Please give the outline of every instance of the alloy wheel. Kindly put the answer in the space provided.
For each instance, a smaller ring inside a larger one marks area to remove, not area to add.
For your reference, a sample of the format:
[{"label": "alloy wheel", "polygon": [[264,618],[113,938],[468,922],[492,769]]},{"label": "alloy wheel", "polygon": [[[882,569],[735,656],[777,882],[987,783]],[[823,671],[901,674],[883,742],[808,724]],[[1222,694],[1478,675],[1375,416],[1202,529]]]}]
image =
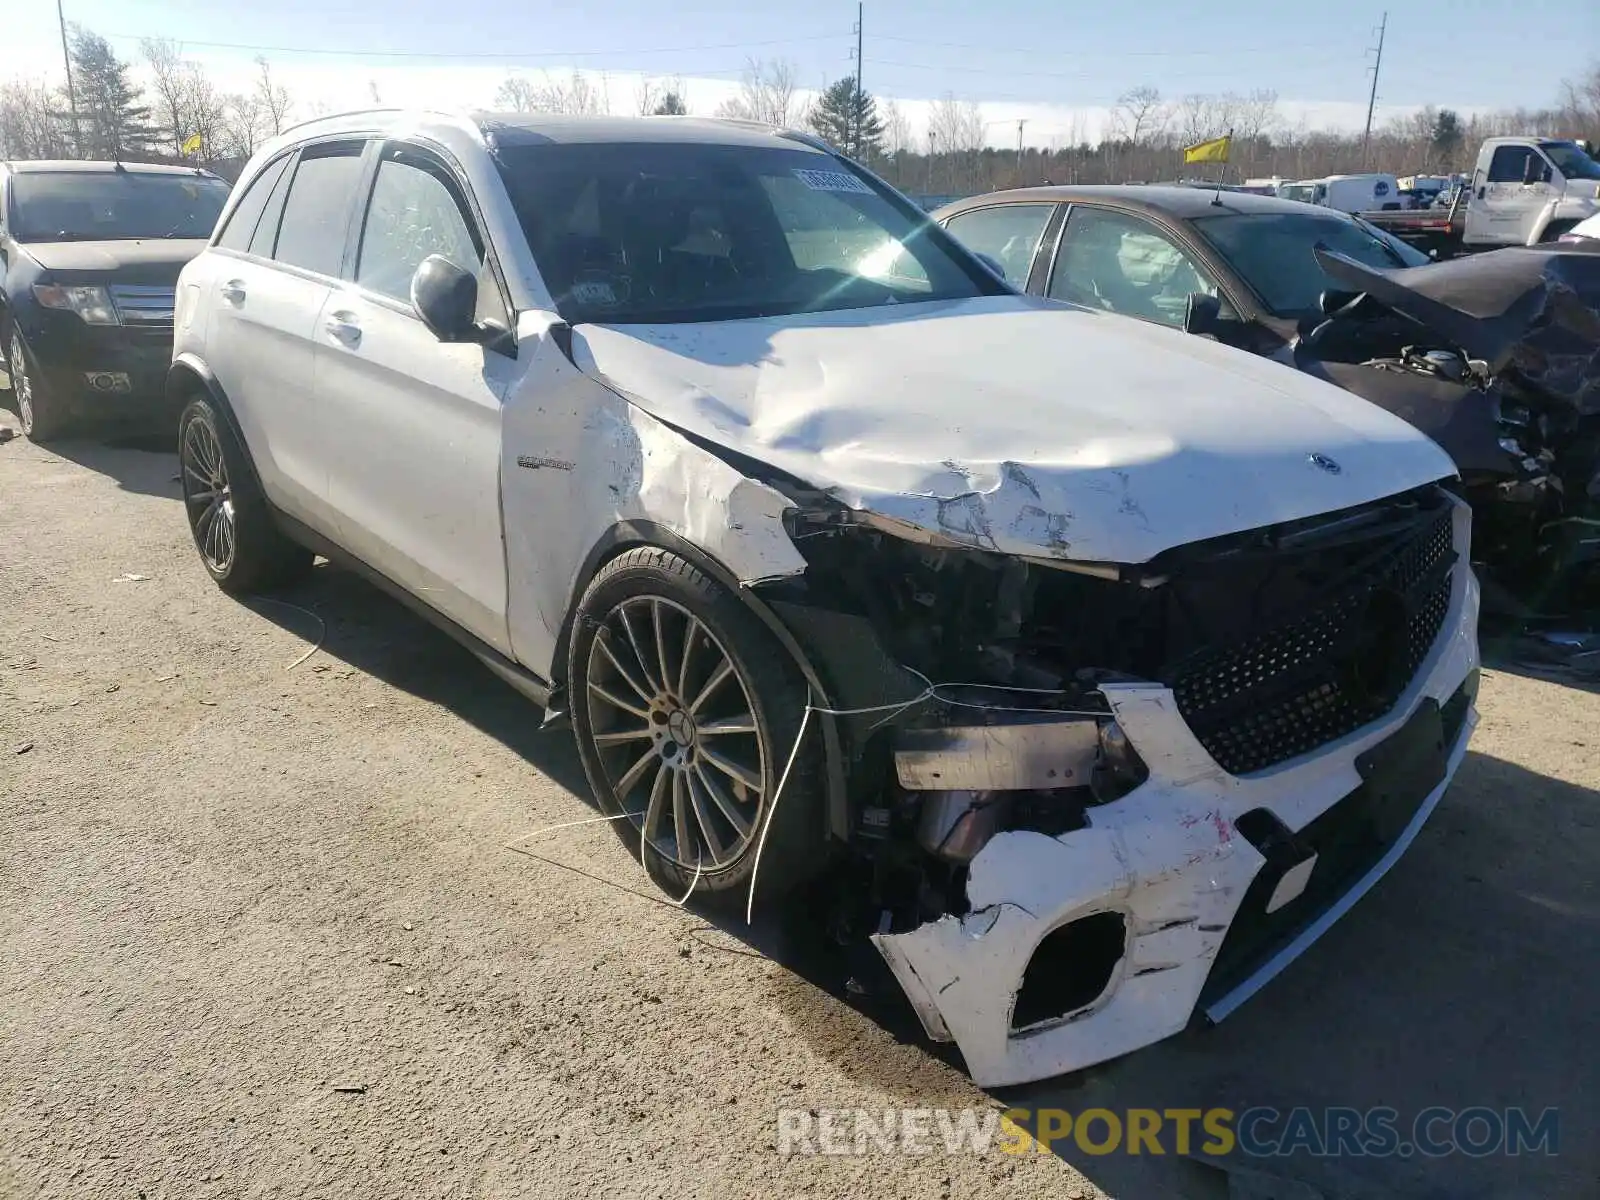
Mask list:
[{"label": "alloy wheel", "polygon": [[219,575],[226,573],[232,565],[236,550],[235,512],[227,470],[217,432],[209,420],[201,418],[189,421],[184,431],[180,455],[184,498],[196,544],[209,566]]},{"label": "alloy wheel", "polygon": [[32,435],[34,423],[33,399],[32,386],[24,368],[24,349],[20,331],[13,329],[10,343],[7,369],[11,379],[12,388],[17,404],[22,430],[25,435]]},{"label": "alloy wheel", "polygon": [[588,654],[586,700],[594,745],[617,804],[656,853],[688,870],[717,871],[737,861],[757,833],[764,804],[771,748],[741,670],[703,621],[673,600],[643,595],[619,602],[601,622]]}]

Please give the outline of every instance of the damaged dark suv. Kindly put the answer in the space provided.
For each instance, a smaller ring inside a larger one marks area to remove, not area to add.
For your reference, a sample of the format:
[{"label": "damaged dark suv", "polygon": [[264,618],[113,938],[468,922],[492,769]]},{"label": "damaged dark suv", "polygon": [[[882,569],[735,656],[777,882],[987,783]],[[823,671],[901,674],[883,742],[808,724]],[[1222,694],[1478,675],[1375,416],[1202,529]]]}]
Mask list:
[{"label": "damaged dark suv", "polygon": [[1391,866],[1440,800],[1475,723],[1477,585],[1468,564],[1470,518],[1445,454],[1406,423],[1325,383],[1209,341],[1019,295],[891,188],[807,136],[727,121],[379,113],[316,120],[267,146],[249,165],[211,245],[181,276],[171,396],[184,404],[179,449],[187,517],[204,566],[222,588],[243,593],[296,578],[320,551],[401,595],[512,684],[570,722],[598,805],[664,890],[751,909],[836,866],[834,906],[878,949],[933,1037],[956,1040],[974,1077],[990,1085],[1048,1076],[1117,1055],[1234,1008],[1293,959]]}]

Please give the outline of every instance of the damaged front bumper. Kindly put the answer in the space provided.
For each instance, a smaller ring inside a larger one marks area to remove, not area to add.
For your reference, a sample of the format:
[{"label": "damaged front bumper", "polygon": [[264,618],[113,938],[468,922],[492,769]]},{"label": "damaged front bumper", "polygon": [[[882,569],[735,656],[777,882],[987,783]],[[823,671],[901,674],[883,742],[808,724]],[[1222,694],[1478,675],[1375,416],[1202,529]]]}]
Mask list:
[{"label": "damaged front bumper", "polygon": [[[1172,690],[1154,683],[1101,684],[1114,718],[1148,769],[1149,779],[1119,800],[1089,810],[1087,827],[1055,836],[1021,830],[996,833],[972,859],[966,885],[968,909],[899,933],[879,933],[872,938],[933,1039],[956,1041],[976,1082],[986,1086],[1017,1084],[1072,1071],[1135,1050],[1183,1029],[1197,1013],[1219,1021],[1287,966],[1382,876],[1422,829],[1463,757],[1476,716],[1478,588],[1463,560],[1453,571],[1448,616],[1419,670],[1387,716],[1298,758],[1258,772],[1231,776],[1205,751],[1181,716]],[[1456,516],[1455,541],[1464,561],[1468,520],[1464,507]]]}]

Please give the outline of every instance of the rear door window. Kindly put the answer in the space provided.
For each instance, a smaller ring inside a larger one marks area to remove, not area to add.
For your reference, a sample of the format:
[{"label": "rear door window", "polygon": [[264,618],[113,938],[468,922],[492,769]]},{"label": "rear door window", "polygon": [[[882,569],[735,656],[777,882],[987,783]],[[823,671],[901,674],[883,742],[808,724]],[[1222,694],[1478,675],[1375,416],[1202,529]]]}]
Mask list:
[{"label": "rear door window", "polygon": [[307,147],[302,153],[288,190],[273,257],[281,262],[334,277],[340,274],[351,212],[356,198],[361,171],[362,143]]},{"label": "rear door window", "polygon": [[1054,209],[1053,204],[1016,204],[992,206],[958,214],[947,222],[947,230],[970,250],[991,257],[1002,266],[1006,280],[1020,289],[1025,287],[1039,243]]}]

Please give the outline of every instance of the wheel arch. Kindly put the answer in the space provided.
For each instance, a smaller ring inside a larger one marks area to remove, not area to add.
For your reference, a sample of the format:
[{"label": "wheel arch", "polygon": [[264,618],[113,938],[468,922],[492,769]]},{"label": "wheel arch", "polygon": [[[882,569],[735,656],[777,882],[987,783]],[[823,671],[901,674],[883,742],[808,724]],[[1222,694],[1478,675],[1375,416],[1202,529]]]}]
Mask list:
[{"label": "wheel arch", "polygon": [[[670,528],[650,520],[618,520],[595,541],[575,575],[552,660],[551,672],[558,696],[566,691],[565,665],[579,602],[592,580],[611,561],[630,550],[650,545],[677,554],[727,589],[771,632],[806,680],[816,706],[829,709],[835,704],[817,669],[789,629],[768,605],[717,559]],[[842,744],[835,716],[817,711],[814,715],[822,732],[825,758],[826,810],[829,834],[842,841],[851,839],[851,823]]]},{"label": "wheel arch", "polygon": [[197,355],[185,351],[175,358],[168,372],[165,388],[168,399],[173,402],[182,402],[202,396],[210,401],[244,452],[245,461],[256,485],[260,486],[260,480],[247,439],[224,389],[207,363]]}]

